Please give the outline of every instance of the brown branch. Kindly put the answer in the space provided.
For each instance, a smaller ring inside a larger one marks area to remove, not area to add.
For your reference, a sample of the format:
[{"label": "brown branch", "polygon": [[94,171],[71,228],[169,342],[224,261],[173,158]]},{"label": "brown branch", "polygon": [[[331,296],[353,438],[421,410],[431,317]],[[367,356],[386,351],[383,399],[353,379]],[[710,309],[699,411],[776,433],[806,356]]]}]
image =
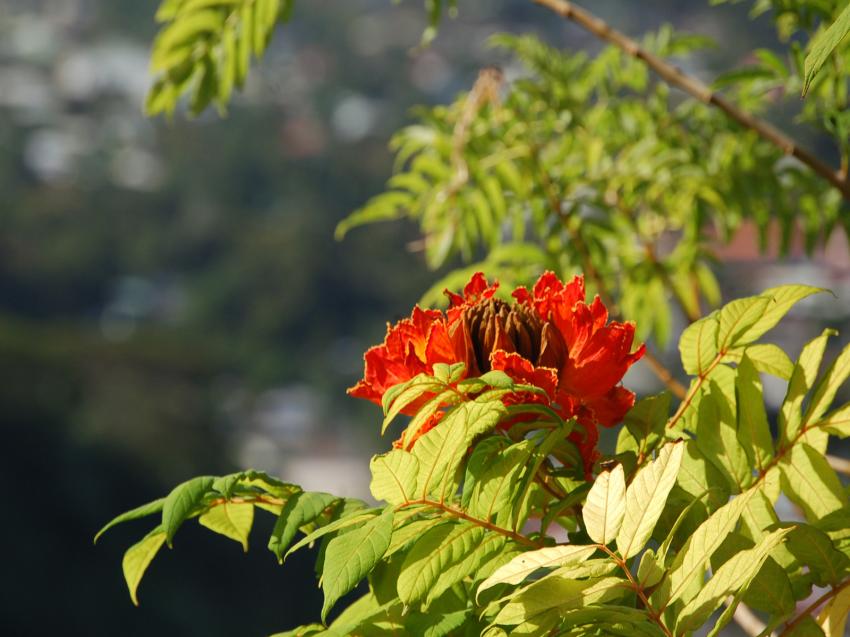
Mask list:
[{"label": "brown branch", "polygon": [[850,578],[839,585],[834,587],[822,595],[808,606],[793,620],[785,625],[785,629],[780,633],[779,637],[783,637],[792,633],[797,624],[806,617],[811,616],[811,613],[825,602],[833,597],[850,585]]},{"label": "brown branch", "polygon": [[663,621],[661,611],[656,611],[652,606],[642,586],[634,577],[627,563],[615,553],[606,546],[602,544],[595,545],[610,557],[624,573],[641,601],[650,619],[660,627],[664,634],[668,637],[673,637],[672,633]]},{"label": "brown branch", "polygon": [[640,47],[638,43],[613,28],[596,16],[566,0],[531,0],[537,4],[549,9],[564,18],[574,22],[598,38],[614,45],[627,54],[642,61],[669,85],[676,87],[702,102],[717,107],[731,119],[744,127],[754,131],[761,137],[777,147],[785,154],[796,158],[839,190],[844,198],[850,200],[850,184],[840,170],[836,170],[802,147],[794,140],[770,124],[742,110],[698,79],[685,73],[661,58]]},{"label": "brown branch", "polygon": [[441,502],[424,498],[412,500],[399,505],[396,509],[418,505],[429,506],[442,511],[448,514],[504,536],[518,543],[535,548],[540,548],[544,545],[520,534],[494,524],[486,520],[472,516],[461,510]]}]

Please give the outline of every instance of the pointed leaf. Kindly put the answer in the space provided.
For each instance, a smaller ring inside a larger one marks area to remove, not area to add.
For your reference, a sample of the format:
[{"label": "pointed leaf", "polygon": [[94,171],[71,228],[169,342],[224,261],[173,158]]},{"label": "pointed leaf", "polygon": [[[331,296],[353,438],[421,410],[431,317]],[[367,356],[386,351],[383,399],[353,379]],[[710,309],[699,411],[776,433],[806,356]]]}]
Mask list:
[{"label": "pointed leaf", "polygon": [[98,532],[94,538],[94,544],[107,531],[118,524],[148,516],[161,511],[166,498],[161,498],[142,505],[119,515],[109,522],[102,528]]},{"label": "pointed leaf", "polygon": [[691,536],[677,555],[670,569],[670,593],[667,605],[671,604],[682,597],[687,602],[691,596],[691,584],[695,578],[701,578],[712,554],[733,530],[749,502],[760,489],[751,488],[735,498],[712,514]]},{"label": "pointed leaf", "polygon": [[806,394],[813,387],[826,346],[828,338],[837,333],[833,330],[825,329],[821,335],[810,341],[805,345],[794,368],[783,403],[780,409],[778,420],[780,433],[783,441],[790,442],[794,441],[800,432],[802,421],[802,404]]},{"label": "pointed leaf", "polygon": [[248,552],[248,538],[254,521],[254,503],[225,502],[211,508],[200,516],[198,521],[202,525],[241,544],[244,551]]},{"label": "pointed leaf", "polygon": [[125,552],[122,562],[122,568],[133,604],[138,606],[137,589],[145,571],[166,540],[166,534],[161,525],[154,529],[140,541],[131,547]]},{"label": "pointed leaf", "polygon": [[627,490],[624,518],[616,539],[617,548],[624,559],[631,557],[644,548],[664,508],[667,497],[675,482],[682,460],[685,445],[681,443],[671,443],[662,448],[654,461],[640,469]]},{"label": "pointed leaf", "polygon": [[797,302],[812,295],[826,291],[822,288],[796,284],[788,284],[775,287],[765,290],[759,296],[766,297],[770,300],[760,318],[739,336],[737,343],[752,343],[778,324]]},{"label": "pointed leaf", "polygon": [[709,368],[718,355],[717,342],[717,335],[720,324],[715,313],[695,322],[685,329],[680,337],[679,346],[682,362],[685,372],[691,375],[703,375]]},{"label": "pointed leaf", "polygon": [[166,497],[163,503],[162,518],[162,524],[166,534],[166,541],[170,547],[176,532],[182,524],[199,506],[212,486],[214,478],[209,476],[203,476],[188,480],[174,488]]},{"label": "pointed leaf", "polygon": [[803,443],[793,446],[779,463],[782,481],[782,489],[794,503],[801,507],[805,513],[807,520],[813,522],[834,511],[838,511],[848,504],[847,496],[838,478],[823,456],[807,444]]},{"label": "pointed leaf", "polygon": [[299,528],[313,521],[325,510],[340,499],[329,494],[320,492],[301,492],[289,498],[281,510],[268,542],[268,547],[275,555],[279,562],[283,561],[284,553],[294,538]]},{"label": "pointed leaf", "polygon": [[382,500],[394,505],[402,504],[409,501],[415,497],[417,488],[419,467],[418,459],[412,454],[399,448],[385,454],[374,456],[370,464],[372,479],[370,485],[370,491],[377,500]]},{"label": "pointed leaf", "polygon": [[484,531],[481,527],[465,523],[452,523],[438,526],[428,531],[414,545],[404,560],[397,584],[399,598],[407,605],[424,599],[433,585],[445,570],[457,563],[474,550],[484,537]]},{"label": "pointed leaf", "polygon": [[454,484],[456,470],[471,443],[477,436],[495,428],[508,413],[500,399],[483,400],[479,399],[461,404],[444,417],[439,426],[435,427],[418,440],[412,452],[419,462],[419,476],[417,490],[423,498],[435,493],[442,500]]},{"label": "pointed leaf", "polygon": [[588,535],[595,542],[606,545],[613,541],[620,529],[626,509],[626,492],[625,475],[622,465],[618,464],[612,470],[603,472],[597,476],[589,493],[582,511],[582,515]]},{"label": "pointed leaf", "polygon": [[819,421],[817,424],[830,434],[843,438],[850,436],[850,403],[848,403],[835,410]]},{"label": "pointed leaf", "polygon": [[494,623],[506,625],[515,625],[536,617],[553,608],[563,611],[582,608],[591,604],[598,603],[621,594],[625,583],[620,578],[610,577],[595,579],[580,580],[549,576],[534,583],[508,602],[496,616]]},{"label": "pointed leaf", "polygon": [[756,296],[734,300],[723,307],[718,313],[717,349],[724,353],[736,345],[743,344],[750,342],[746,337],[750,329],[763,317],[771,299],[764,296]]},{"label": "pointed leaf", "polygon": [[597,550],[595,546],[563,545],[564,546],[548,547],[523,553],[493,572],[478,588],[478,595],[488,588],[503,583],[515,585],[520,583],[539,569],[577,564],[584,561]]},{"label": "pointed leaf", "polygon": [[324,600],[321,616],[324,622],[328,613],[338,599],[353,589],[368,573],[383,556],[389,546],[392,533],[394,512],[392,508],[387,508],[379,515],[374,517],[362,526],[333,538],[326,546],[321,582],[324,593]]},{"label": "pointed leaf", "polygon": [[821,379],[817,384],[804,416],[802,426],[804,430],[810,424],[816,422],[830,407],[838,389],[844,384],[850,374],[850,344],[838,356]]},{"label": "pointed leaf", "polygon": [[759,571],[772,550],[782,542],[791,529],[778,529],[763,538],[754,548],[741,551],[721,566],[696,596],[679,613],[676,629],[677,633],[697,628],[703,624],[718,607],[721,601],[729,595],[746,588]]},{"label": "pointed leaf", "polygon": [[842,11],[834,22],[824,31],[819,32],[812,40],[810,44],[810,50],[805,59],[804,66],[804,78],[802,94],[805,96],[814,78],[842,41],[850,30],[850,5],[847,5]]},{"label": "pointed leaf", "polygon": [[773,443],[764,403],[762,385],[755,367],[746,353],[738,366],[736,382],[738,417],[738,438],[747,454],[751,464],[761,471],[767,464],[773,456]]}]

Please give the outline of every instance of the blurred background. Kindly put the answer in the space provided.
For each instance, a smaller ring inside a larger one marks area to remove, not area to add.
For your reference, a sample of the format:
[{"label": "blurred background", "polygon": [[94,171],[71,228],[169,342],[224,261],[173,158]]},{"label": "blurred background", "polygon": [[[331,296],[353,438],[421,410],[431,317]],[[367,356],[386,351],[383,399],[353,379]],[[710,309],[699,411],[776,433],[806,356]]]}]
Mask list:
[{"label": "blurred background", "polygon": [[[0,586],[0,625],[5,635],[264,635],[316,619],[322,601],[310,575],[313,556],[301,552],[280,568],[264,546],[272,518],[259,515],[251,553],[190,523],[177,539],[177,551],[161,553],[140,588],[141,609],[132,608],[120,573],[122,551],[146,531],[145,523],[121,526],[93,548],[92,534],[116,513],[156,497],[187,477],[255,467],[313,489],[364,497],[368,492],[368,456],[390,443],[377,437],[378,409],[344,395],[361,373],[363,351],[383,338],[386,321],[401,318],[436,277],[407,246],[416,239],[415,228],[397,223],[356,230],[341,244],[332,239],[334,224],[380,189],[392,168],[386,142],[416,104],[443,103],[470,87],[482,65],[510,63],[486,48],[486,38],[496,31],[537,32],[557,46],[597,49],[585,34],[524,0],[463,0],[459,19],[447,21],[430,49],[415,47],[426,24],[420,1],[394,4],[384,0],[315,0],[299,3],[293,23],[281,30],[225,120],[209,113],[199,119],[145,120],[140,107],[148,84],[147,57],[155,31],[153,0],[0,0],[0,421],[3,437],[0,476],[9,489],[0,534],[5,548]],[[825,324],[840,327],[847,321],[850,284],[846,237],[836,236],[814,259],[758,257],[746,228],[731,246],[719,249],[726,300],[782,282],[807,282],[829,287],[839,296],[804,303],[777,335],[792,355]],[[775,46],[772,24],[748,22],[745,5],[711,8],[704,0],[598,0],[593,9],[633,36],[670,21],[678,28],[722,38],[723,47],[688,63],[704,79],[741,63],[755,46]],[[638,365],[626,382],[643,394],[659,388]],[[768,385],[768,399],[778,405],[784,387]],[[664,357],[676,366],[675,346]]]}]

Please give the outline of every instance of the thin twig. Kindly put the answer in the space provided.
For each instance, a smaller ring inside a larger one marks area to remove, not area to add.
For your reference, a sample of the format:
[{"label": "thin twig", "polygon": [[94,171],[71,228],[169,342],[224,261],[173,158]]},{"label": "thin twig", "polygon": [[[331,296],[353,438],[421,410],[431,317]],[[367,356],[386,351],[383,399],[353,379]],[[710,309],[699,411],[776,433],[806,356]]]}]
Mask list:
[{"label": "thin twig", "polygon": [[850,586],[850,579],[843,581],[840,585],[834,587],[819,597],[808,606],[796,617],[786,625],[779,637],[784,637],[791,634],[796,626],[804,619],[809,616],[826,601],[832,598],[844,589]]},{"label": "thin twig", "polygon": [[840,170],[836,170],[802,147],[794,140],[767,122],[745,112],[701,81],[642,48],[638,43],[613,28],[598,17],[566,0],[531,0],[537,4],[549,9],[564,18],[574,22],[598,38],[612,44],[630,56],[641,60],[667,83],[682,90],[702,102],[717,107],[738,124],[754,131],[761,137],[779,148],[783,153],[794,157],[825,179],[841,192],[844,198],[850,200],[850,184]]}]

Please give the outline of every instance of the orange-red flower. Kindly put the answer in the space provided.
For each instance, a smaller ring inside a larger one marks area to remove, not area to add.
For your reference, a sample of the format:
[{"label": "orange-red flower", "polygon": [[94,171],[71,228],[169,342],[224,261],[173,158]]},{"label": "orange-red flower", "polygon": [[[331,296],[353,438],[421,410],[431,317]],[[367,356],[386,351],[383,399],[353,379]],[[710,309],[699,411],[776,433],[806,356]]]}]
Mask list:
[{"label": "orange-red flower", "polygon": [[[513,290],[514,303],[510,304],[496,297],[498,283],[489,284],[482,273],[475,273],[460,295],[446,291],[451,305],[445,313],[415,307],[411,316],[388,328],[384,343],[366,351],[364,378],[349,390],[349,394],[379,403],[386,390],[423,372],[431,373],[436,363],[465,363],[466,377],[474,377],[493,369],[502,371],[518,382],[535,385],[545,391],[547,399],[531,393],[506,397],[507,404],[546,401],[565,418],[575,418],[579,425],[569,436],[581,451],[587,473],[597,457],[598,425],[610,427],[620,422],[634,402],[634,393],[618,385],[627,369],[644,354],[643,344],[633,353],[634,324],[608,321],[607,309],[598,297],[587,305],[583,277],[577,276],[565,285],[552,272],[545,272],[530,291],[524,288]],[[427,396],[404,409],[408,415],[415,414]],[[424,428],[403,445],[409,447],[425,432]],[[427,423],[427,429],[433,428],[439,421],[439,412]]]}]

